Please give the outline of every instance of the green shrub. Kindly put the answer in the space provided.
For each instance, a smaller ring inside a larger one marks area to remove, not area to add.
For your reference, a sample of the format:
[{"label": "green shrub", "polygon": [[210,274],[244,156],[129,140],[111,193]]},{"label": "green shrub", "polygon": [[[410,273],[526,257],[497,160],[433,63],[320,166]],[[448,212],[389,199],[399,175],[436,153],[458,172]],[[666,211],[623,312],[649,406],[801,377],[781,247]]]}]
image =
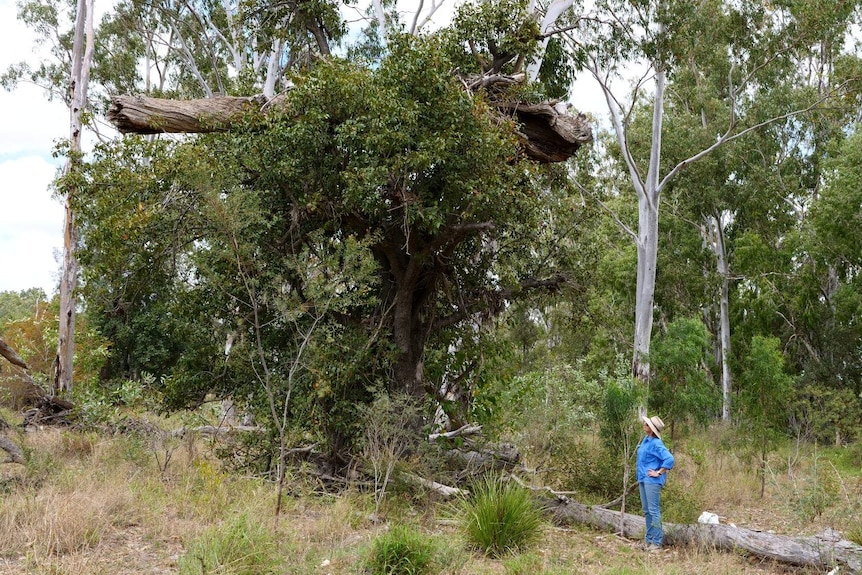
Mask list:
[{"label": "green shrub", "polygon": [[265,529],[262,523],[242,514],[226,525],[211,528],[190,544],[188,552],[178,560],[178,575],[273,575],[284,572],[279,568],[281,562],[278,548],[273,534]]},{"label": "green shrub", "polygon": [[703,505],[699,495],[702,490],[701,486],[685,486],[672,478],[662,490],[661,500],[662,506],[662,521],[667,522],[685,524],[696,523],[699,515],[703,509]]},{"label": "green shrub", "polygon": [[615,499],[620,495],[622,488],[624,465],[621,455],[610,452],[607,447],[599,443],[594,436],[579,435],[570,437],[566,446],[560,446],[554,462],[559,476],[554,478],[566,491],[574,491],[586,501],[602,503]]},{"label": "green shrub", "polygon": [[507,482],[498,477],[486,476],[485,480],[476,484],[471,495],[462,499],[460,505],[461,528],[470,546],[492,557],[500,557],[506,554],[523,551],[539,539],[544,522],[542,511],[529,491],[513,483]]},{"label": "green shrub", "polygon": [[371,575],[418,575],[431,574],[435,572],[435,559],[436,546],[433,541],[409,527],[405,526],[395,526],[387,532],[375,539],[365,565],[365,572]]}]

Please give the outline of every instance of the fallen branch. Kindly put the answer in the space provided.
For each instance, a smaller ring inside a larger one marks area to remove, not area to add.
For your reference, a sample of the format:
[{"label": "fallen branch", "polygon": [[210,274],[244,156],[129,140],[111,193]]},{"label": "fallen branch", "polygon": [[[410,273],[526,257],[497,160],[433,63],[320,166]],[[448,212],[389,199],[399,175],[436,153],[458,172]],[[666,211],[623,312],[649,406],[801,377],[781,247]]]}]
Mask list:
[{"label": "fallen branch", "polygon": [[482,429],[482,425],[475,425],[467,424],[457,429],[452,431],[440,433],[433,433],[428,436],[428,441],[434,441],[438,439],[449,439],[457,437],[464,437],[478,434]]},{"label": "fallen branch", "polygon": [[449,486],[411,474],[405,474],[404,478],[411,482],[422,486],[448,499],[457,496],[464,495],[467,493],[465,490]]},{"label": "fallen branch", "polygon": [[30,370],[25,361],[18,355],[16,351],[1,338],[0,339],[0,354],[11,363],[26,370]]},{"label": "fallen branch", "polygon": [[5,435],[0,434],[0,448],[7,452],[8,457],[3,463],[15,463],[24,464],[25,461],[22,450]]}]

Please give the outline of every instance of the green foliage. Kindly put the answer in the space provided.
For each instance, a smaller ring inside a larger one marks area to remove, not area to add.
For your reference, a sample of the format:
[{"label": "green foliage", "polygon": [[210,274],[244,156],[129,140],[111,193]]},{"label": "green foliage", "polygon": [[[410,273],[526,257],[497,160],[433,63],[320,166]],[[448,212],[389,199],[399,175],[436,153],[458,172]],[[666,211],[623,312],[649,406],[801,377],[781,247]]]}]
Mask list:
[{"label": "green foliage", "polygon": [[365,561],[364,573],[371,575],[431,575],[440,571],[436,559],[438,545],[434,540],[408,526],[402,525],[395,525],[374,540],[369,555]]},{"label": "green foliage", "polygon": [[533,15],[528,12],[528,3],[523,0],[495,0],[490,2],[470,3],[460,6],[447,34],[451,36],[450,50],[457,51],[452,59],[465,65],[465,70],[480,72],[510,73],[517,58],[522,57],[529,61],[535,51],[539,34],[538,23]]},{"label": "green foliage", "polygon": [[571,440],[580,430],[592,427],[599,418],[602,394],[600,383],[585,376],[580,366],[560,365],[544,371],[531,372],[520,375],[509,381],[502,381],[484,391],[476,400],[480,404],[493,399],[495,407],[490,425],[502,434],[511,435],[516,443],[529,454],[540,458],[564,451]]},{"label": "green foliage", "polygon": [[773,337],[756,336],[752,341],[750,351],[745,363],[745,369],[742,376],[742,388],[740,396],[740,407],[743,419],[752,429],[759,440],[765,440],[773,433],[785,430],[788,420],[787,408],[792,396],[792,378],[784,371],[784,358],[780,349],[780,341]]},{"label": "green foliage", "polygon": [[795,393],[792,408],[795,431],[808,440],[826,445],[835,444],[847,444],[854,445],[862,435],[862,399],[855,394],[854,390],[846,387],[837,389],[814,381],[805,381]]},{"label": "green foliage", "polygon": [[488,474],[484,479],[474,485],[469,496],[465,496],[459,503],[459,518],[460,528],[471,547],[491,557],[500,557],[525,550],[538,541],[544,524],[543,514],[530,491],[514,483]]},{"label": "green foliage", "polygon": [[283,550],[279,550],[278,543],[273,533],[268,530],[263,522],[241,514],[223,525],[210,528],[195,540],[189,543],[187,552],[178,559],[178,574],[183,575],[203,575],[215,573],[227,575],[274,575],[284,572],[281,568]]},{"label": "green foliage", "polygon": [[702,488],[698,485],[689,487],[683,485],[680,481],[672,480],[662,490],[661,498],[662,508],[662,520],[679,524],[695,524],[703,509],[702,497],[700,492]]},{"label": "green foliage", "polygon": [[553,464],[558,471],[553,474],[564,490],[578,493],[578,497],[591,502],[604,503],[618,497],[623,483],[626,462],[622,453],[610,450],[602,443],[597,442],[584,433],[571,435],[564,444],[557,447]]},{"label": "green foliage", "polygon": [[46,301],[46,296],[44,292],[41,288],[32,288],[28,290],[22,290],[17,292],[11,291],[6,291],[0,292],[0,327],[10,322],[22,320],[33,317],[36,314],[40,304]]},{"label": "green foliage", "polygon": [[649,407],[661,413],[671,420],[683,421],[689,418],[702,425],[708,423],[715,415],[719,400],[717,390],[707,373],[712,349],[710,336],[704,323],[700,319],[683,318],[673,321],[654,343],[650,355],[650,362],[653,373],[650,383]]},{"label": "green foliage", "polygon": [[622,358],[618,356],[613,375],[606,376],[604,383],[604,393],[601,419],[600,434],[606,447],[613,455],[626,457],[631,454],[642,428],[637,416],[639,407],[643,405],[645,390],[630,374],[627,364]]},{"label": "green foliage", "polygon": [[539,72],[539,78],[548,97],[565,100],[567,98],[569,89],[575,77],[575,67],[564,43],[557,38],[551,38],[548,42]]},{"label": "green foliage", "polygon": [[792,378],[784,372],[784,358],[779,348],[780,342],[777,338],[771,337],[756,336],[752,341],[742,378],[743,387],[740,396],[741,417],[742,423],[750,433],[752,444],[760,454],[761,498],[765,488],[765,477],[768,453],[788,424],[788,408],[792,399]]}]

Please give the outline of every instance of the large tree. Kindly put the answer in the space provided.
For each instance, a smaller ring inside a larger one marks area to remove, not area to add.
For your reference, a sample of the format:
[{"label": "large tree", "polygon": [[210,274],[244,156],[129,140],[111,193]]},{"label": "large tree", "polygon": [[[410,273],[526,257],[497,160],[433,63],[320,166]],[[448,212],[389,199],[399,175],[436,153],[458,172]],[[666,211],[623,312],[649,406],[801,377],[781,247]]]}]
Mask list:
[{"label": "large tree", "polygon": [[[505,103],[530,96],[505,92],[509,69],[485,70],[465,45],[455,40],[464,28],[425,37],[389,36],[388,53],[373,68],[331,57],[292,78],[293,87],[261,113],[254,107],[230,115],[231,129],[170,144],[151,145],[132,137],[100,150],[90,172],[90,196],[84,200],[87,283],[104,310],[121,315],[130,312],[129,297],[159,313],[143,323],[171,333],[166,363],[150,368],[166,376],[166,391],[177,401],[201,400],[206,392],[237,393],[249,382],[283,382],[280,392],[295,398],[289,411],[322,423],[332,448],[340,452],[351,434],[351,404],[369,401],[375,388],[436,399],[456,422],[464,421],[482,364],[481,353],[460,353],[476,347],[484,321],[531,293],[558,289],[566,280],[565,269],[552,253],[560,240],[545,233],[559,209],[569,210],[559,172],[534,148],[536,132],[516,114],[538,109],[562,126],[568,117],[545,103],[507,112]],[[588,129],[581,128],[580,141],[569,142],[569,155],[590,137]]]}]

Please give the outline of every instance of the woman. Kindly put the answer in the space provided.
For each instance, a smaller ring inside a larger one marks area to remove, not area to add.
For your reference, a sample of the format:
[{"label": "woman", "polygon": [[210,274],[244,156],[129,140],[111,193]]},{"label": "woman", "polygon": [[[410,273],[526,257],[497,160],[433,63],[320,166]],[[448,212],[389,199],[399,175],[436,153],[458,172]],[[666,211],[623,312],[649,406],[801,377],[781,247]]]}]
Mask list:
[{"label": "woman", "polygon": [[664,444],[661,438],[661,432],[665,427],[663,421],[657,416],[649,417],[643,416],[642,420],[645,432],[645,436],[637,448],[637,458],[636,471],[643,511],[646,523],[645,548],[650,551],[657,551],[661,549],[663,538],[660,505],[660,492],[666,481],[666,473],[674,466],[674,458]]}]

